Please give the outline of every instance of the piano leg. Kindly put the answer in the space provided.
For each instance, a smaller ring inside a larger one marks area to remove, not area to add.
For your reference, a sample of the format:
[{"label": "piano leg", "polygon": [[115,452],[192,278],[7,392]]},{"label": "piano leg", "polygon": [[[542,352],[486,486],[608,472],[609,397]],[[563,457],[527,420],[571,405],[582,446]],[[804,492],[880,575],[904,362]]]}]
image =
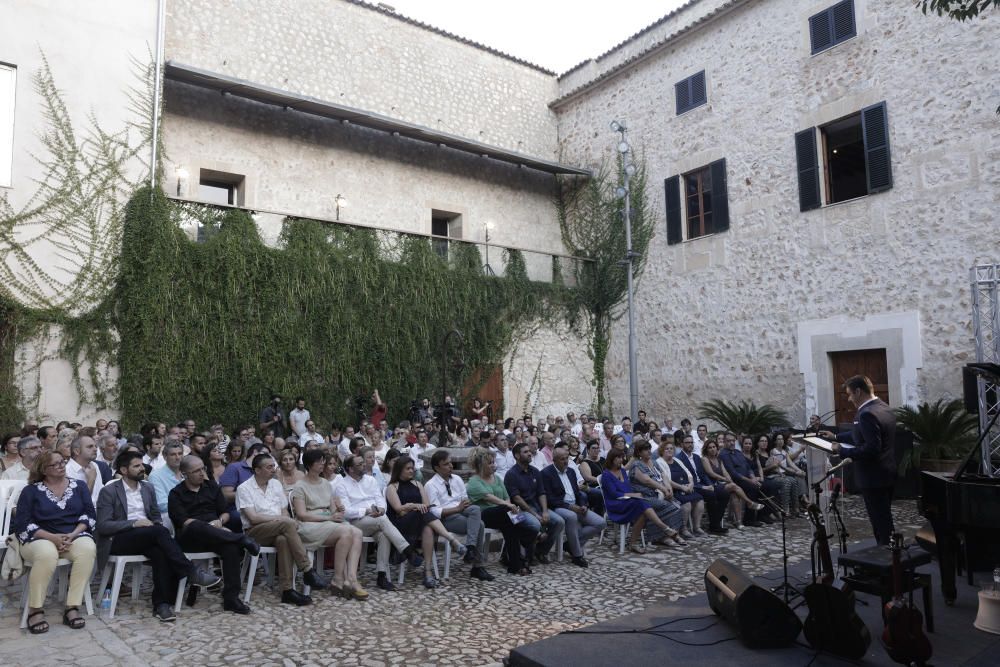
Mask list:
[{"label": "piano leg", "polygon": [[941,521],[938,517],[929,517],[935,534],[942,592],[946,605],[952,606],[957,596],[956,579],[956,559],[958,547],[955,535],[945,521]]}]

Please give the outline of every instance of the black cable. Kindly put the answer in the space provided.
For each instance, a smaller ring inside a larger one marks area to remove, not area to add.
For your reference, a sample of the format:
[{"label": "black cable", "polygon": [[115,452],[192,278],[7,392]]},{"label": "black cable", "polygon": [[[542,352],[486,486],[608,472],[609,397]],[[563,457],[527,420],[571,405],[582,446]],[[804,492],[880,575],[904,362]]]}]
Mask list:
[{"label": "black cable", "polygon": [[[628,634],[647,633],[680,621],[697,620],[702,620],[710,618],[717,618],[715,614],[690,617],[681,617],[663,622],[646,628],[623,630],[596,630],[592,631],[582,630],[570,630],[564,631],[558,634]],[[705,627],[711,627],[714,623]]]}]

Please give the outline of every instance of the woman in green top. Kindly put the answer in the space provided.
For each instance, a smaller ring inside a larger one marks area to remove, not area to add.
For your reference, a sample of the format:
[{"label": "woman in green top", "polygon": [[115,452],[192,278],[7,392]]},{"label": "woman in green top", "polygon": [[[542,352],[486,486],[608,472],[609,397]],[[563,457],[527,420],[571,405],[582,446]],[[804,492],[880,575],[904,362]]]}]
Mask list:
[{"label": "woman in green top", "polygon": [[470,501],[482,508],[481,516],[484,525],[488,528],[500,530],[504,537],[508,574],[531,575],[531,571],[523,561],[521,554],[521,547],[529,548],[537,538],[538,532],[534,524],[518,520],[521,510],[511,502],[502,479],[495,475],[495,454],[486,448],[478,447],[469,458],[469,462],[475,473],[465,485]]}]

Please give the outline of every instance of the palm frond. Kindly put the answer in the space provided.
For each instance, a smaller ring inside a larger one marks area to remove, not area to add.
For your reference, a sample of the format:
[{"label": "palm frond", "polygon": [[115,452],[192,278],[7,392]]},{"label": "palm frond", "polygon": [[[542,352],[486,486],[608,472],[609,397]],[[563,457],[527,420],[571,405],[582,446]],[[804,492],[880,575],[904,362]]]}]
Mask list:
[{"label": "palm frond", "polygon": [[764,404],[758,407],[754,402],[743,400],[737,404],[719,399],[714,399],[703,403],[699,406],[700,418],[705,418],[713,420],[734,433],[755,434],[764,433],[775,427],[787,427],[791,425],[785,412],[770,404]]}]

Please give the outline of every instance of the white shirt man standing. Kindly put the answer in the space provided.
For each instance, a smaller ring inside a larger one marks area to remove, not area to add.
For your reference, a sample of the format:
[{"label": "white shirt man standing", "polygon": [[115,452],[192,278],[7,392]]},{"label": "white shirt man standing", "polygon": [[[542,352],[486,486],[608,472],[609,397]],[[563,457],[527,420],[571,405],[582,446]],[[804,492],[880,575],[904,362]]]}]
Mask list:
[{"label": "white shirt man standing", "polygon": [[311,417],[310,413],[305,407],[305,401],[303,397],[298,397],[295,402],[296,406],[289,414],[289,421],[292,431],[301,438],[307,431],[307,422]]}]

